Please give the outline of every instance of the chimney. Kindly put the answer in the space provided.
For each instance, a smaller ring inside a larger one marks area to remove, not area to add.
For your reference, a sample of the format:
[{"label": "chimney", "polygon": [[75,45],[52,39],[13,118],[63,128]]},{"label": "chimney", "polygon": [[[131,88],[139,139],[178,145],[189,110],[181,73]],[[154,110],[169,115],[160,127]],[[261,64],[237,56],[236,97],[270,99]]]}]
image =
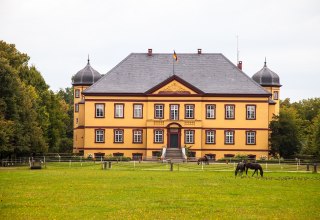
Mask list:
[{"label": "chimney", "polygon": [[202,53],[202,49],[198,49],[198,54],[201,54]]},{"label": "chimney", "polygon": [[152,56],[152,49],[148,49],[148,56]]},{"label": "chimney", "polygon": [[242,70],[242,61],[239,61],[238,65],[237,63],[237,67],[241,70]]}]

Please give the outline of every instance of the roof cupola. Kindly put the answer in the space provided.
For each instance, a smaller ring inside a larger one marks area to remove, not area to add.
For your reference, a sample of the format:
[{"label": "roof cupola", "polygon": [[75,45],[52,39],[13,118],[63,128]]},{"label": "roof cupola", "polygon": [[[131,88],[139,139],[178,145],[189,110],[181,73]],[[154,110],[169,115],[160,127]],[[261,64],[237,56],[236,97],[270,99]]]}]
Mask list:
[{"label": "roof cupola", "polygon": [[88,58],[88,62],[87,64],[82,70],[78,71],[74,77],[72,85],[91,85],[96,82],[101,78],[101,74],[95,70],[91,67],[90,62],[89,55]]}]

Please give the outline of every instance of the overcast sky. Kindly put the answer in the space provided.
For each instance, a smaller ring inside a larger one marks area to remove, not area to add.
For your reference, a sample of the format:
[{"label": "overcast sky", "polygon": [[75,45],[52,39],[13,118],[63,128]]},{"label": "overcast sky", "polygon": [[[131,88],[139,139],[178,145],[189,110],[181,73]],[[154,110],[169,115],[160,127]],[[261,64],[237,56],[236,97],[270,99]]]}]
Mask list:
[{"label": "overcast sky", "polygon": [[112,0],[0,0],[0,40],[15,44],[18,50],[27,54],[31,57],[30,62],[40,71],[52,90],[71,86],[71,77],[86,65],[89,53],[92,67],[102,74],[107,72],[130,53],[135,52],[147,52],[147,48],[152,48],[155,53],[171,53],[172,51],[188,53],[196,53],[198,48],[202,48],[203,53],[222,53],[235,64],[237,59],[237,34],[239,38],[240,59],[243,63],[243,72],[251,76],[262,68],[266,56],[268,67],[279,75],[282,86],[281,99],[288,97],[293,101],[320,96],[320,0],[314,0],[243,0],[219,0]]}]

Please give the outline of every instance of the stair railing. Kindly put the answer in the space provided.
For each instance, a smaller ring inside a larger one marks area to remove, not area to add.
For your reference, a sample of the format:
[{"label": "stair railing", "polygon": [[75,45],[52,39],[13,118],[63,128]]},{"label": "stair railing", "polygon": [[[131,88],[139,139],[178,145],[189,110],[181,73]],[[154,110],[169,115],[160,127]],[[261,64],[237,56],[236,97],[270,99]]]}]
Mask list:
[{"label": "stair railing", "polygon": [[166,147],[164,146],[162,150],[162,152],[161,159],[164,160],[166,156]]},{"label": "stair railing", "polygon": [[182,151],[182,155],[184,159],[187,159],[186,150],[186,148],[184,147],[181,148]]}]

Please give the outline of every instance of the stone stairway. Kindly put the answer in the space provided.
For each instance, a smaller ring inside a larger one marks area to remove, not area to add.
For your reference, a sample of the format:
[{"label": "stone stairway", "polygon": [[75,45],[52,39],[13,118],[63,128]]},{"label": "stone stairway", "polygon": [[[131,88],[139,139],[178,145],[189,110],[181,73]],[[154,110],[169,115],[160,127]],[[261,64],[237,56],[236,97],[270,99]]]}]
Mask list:
[{"label": "stone stairway", "polygon": [[181,149],[179,148],[167,148],[166,151],[165,159],[167,160],[176,161],[182,161],[184,160]]}]

